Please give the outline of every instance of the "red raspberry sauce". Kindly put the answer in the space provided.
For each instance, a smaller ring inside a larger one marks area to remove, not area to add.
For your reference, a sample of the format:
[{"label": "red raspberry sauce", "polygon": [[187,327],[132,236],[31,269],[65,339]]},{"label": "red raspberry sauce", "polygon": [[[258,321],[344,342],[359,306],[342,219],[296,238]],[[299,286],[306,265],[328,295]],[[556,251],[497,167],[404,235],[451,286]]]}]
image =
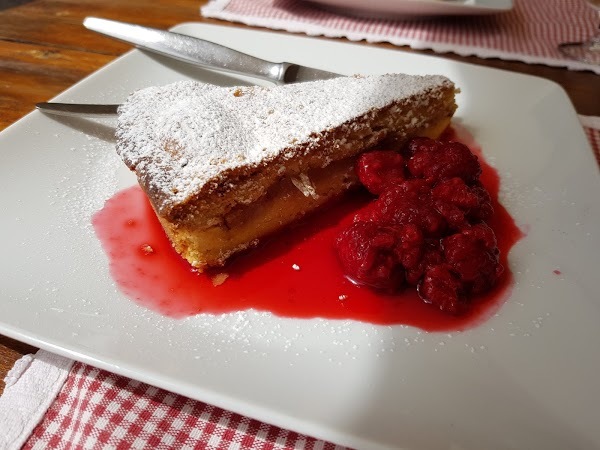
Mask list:
[{"label": "red raspberry sauce", "polygon": [[[143,306],[168,316],[180,318],[201,313],[220,314],[252,309],[270,312],[280,317],[304,318],[349,319],[377,324],[406,324],[430,331],[458,331],[474,327],[493,315],[509,296],[513,279],[507,260],[508,252],[522,234],[507,211],[498,202],[499,176],[483,159],[480,150],[466,131],[455,127],[453,139],[462,141],[479,157],[483,171],[481,180],[491,195],[495,213],[488,223],[496,233],[502,263],[506,270],[497,286],[489,293],[478,298],[469,312],[458,317],[443,313],[419,299],[414,288],[403,293],[389,296],[364,287],[355,286],[346,279],[336,258],[333,244],[339,230],[350,222],[357,209],[367,202],[367,197],[355,194],[307,219],[292,229],[273,237],[256,249],[236,258],[225,269],[209,274],[198,274],[173,250],[141,189],[136,186],[117,193],[93,218],[94,228],[110,261],[110,273],[123,293]],[[221,271],[230,275],[220,286],[213,286],[210,278]]]}]

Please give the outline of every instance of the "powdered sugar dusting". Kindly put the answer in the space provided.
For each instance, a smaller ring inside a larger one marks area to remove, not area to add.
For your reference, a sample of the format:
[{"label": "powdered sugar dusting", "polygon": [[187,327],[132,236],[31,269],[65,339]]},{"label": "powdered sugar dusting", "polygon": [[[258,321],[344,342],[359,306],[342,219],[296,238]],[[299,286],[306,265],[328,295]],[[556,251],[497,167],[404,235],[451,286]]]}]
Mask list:
[{"label": "powdered sugar dusting", "polygon": [[301,145],[309,151],[322,133],[391,103],[445,85],[452,85],[449,80],[441,76],[412,76],[401,74],[389,74],[378,76],[344,77],[328,80],[273,87],[219,87],[191,81],[184,81],[161,87],[153,87],[134,92],[120,109],[117,150],[123,159],[151,189],[173,204],[183,201],[210,183],[218,183],[221,174],[242,167],[252,168],[275,157],[288,156],[281,151]]}]

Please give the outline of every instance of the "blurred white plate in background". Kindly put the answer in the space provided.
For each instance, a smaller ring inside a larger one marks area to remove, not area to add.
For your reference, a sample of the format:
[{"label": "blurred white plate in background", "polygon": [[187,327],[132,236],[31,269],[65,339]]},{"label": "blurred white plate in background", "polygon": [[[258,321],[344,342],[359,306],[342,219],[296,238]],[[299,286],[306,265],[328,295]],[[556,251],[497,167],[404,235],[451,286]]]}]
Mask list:
[{"label": "blurred white plate in background", "polygon": [[361,0],[309,0],[312,2],[326,7],[340,13],[388,19],[451,15],[481,15],[492,14],[509,11],[513,6],[513,0],[371,0],[367,1]]}]

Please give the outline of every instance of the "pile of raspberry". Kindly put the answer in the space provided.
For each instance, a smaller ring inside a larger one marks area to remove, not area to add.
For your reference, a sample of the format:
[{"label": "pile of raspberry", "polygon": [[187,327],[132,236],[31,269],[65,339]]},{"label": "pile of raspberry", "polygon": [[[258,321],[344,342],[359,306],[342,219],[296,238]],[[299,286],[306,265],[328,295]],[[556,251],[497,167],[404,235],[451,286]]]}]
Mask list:
[{"label": "pile of raspberry", "polygon": [[422,299],[447,313],[460,314],[467,310],[474,296],[490,290],[503,272],[494,231],[484,222],[494,214],[490,196],[479,180],[481,169],[477,157],[462,143],[415,137],[401,151],[385,150],[373,150],[362,155],[357,162],[356,171],[361,182],[376,198],[356,215],[352,224],[341,232],[335,243],[340,262],[347,277],[354,283],[393,293],[413,285]]}]

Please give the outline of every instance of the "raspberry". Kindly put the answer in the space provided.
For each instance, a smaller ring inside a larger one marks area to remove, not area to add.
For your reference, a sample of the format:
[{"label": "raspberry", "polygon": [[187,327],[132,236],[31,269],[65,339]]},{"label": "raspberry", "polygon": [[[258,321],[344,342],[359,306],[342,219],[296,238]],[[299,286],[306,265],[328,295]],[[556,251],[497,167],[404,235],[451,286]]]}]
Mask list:
[{"label": "raspberry", "polygon": [[479,224],[443,239],[442,244],[444,258],[452,269],[458,276],[467,291],[476,294],[486,292],[494,285],[503,271],[503,267],[499,262],[499,252],[496,246],[496,239],[493,231],[486,224]]},{"label": "raspberry", "polygon": [[378,221],[395,225],[416,225],[426,237],[436,237],[442,235],[447,226],[446,222],[442,216],[436,209],[432,201],[429,187],[421,180],[406,181],[391,189],[384,191],[374,204],[378,211],[375,216]]},{"label": "raspberry", "polygon": [[449,226],[449,229],[456,231],[468,226],[464,211],[463,211],[452,203],[434,200],[434,204],[436,209],[439,213],[444,219]]},{"label": "raspberry", "polygon": [[455,177],[440,182],[433,188],[431,193],[434,204],[437,210],[445,219],[452,229],[459,230],[468,226],[468,217],[478,217],[485,214],[481,210],[481,203],[485,201],[480,197],[480,193],[465,184],[461,178]]},{"label": "raspberry", "polygon": [[417,264],[411,267],[406,267],[406,271],[405,276],[407,284],[414,286],[417,286],[425,273],[429,268],[443,263],[444,259],[439,245],[439,241],[426,243],[423,250],[423,257]]},{"label": "raspberry", "polygon": [[393,228],[381,226],[373,222],[355,222],[348,228],[342,231],[335,243],[338,256],[344,271],[351,281],[387,291],[394,291],[400,288],[404,280],[403,271],[394,253],[396,238],[396,232]]},{"label": "raspberry", "polygon": [[368,204],[364,207],[359,210],[355,215],[352,222],[377,222],[379,219],[379,209],[376,201],[372,201],[372,202]]},{"label": "raspberry", "polygon": [[466,298],[462,289],[462,285],[460,281],[451,271],[446,265],[442,264],[428,268],[422,280],[419,284],[417,289],[420,297],[427,303],[433,304],[443,311],[448,313],[457,315],[465,311],[468,305]]},{"label": "raspberry", "polygon": [[396,183],[404,180],[405,176],[405,170],[404,159],[399,153],[388,150],[376,150],[361,155],[356,164],[356,171],[360,181],[372,194],[379,195],[388,186],[392,186]]},{"label": "raspberry", "polygon": [[451,203],[464,211],[479,207],[479,198],[475,192],[466,185],[463,179],[456,177],[455,177],[439,182],[432,190],[432,196],[436,199]]},{"label": "raspberry", "polygon": [[417,196],[423,198],[427,198],[430,194],[431,186],[425,181],[421,179],[409,179],[392,187],[388,190],[397,192],[405,194],[411,196]]},{"label": "raspberry", "polygon": [[462,231],[462,234],[473,239],[482,243],[486,249],[497,253],[497,240],[494,232],[487,224],[483,223],[479,223]]},{"label": "raspberry", "polygon": [[401,265],[406,269],[411,269],[417,267],[422,260],[425,241],[422,233],[416,225],[411,224],[399,228],[397,232],[398,237],[394,249],[397,258]]},{"label": "raspberry", "polygon": [[489,219],[493,216],[494,210],[492,205],[490,196],[487,190],[479,183],[475,183],[471,188],[471,191],[477,196],[478,200],[478,206],[474,208],[469,211],[468,215],[470,219],[475,220],[484,221]]},{"label": "raspberry", "polygon": [[344,271],[353,282],[392,292],[406,284],[416,286],[421,299],[445,312],[458,315],[468,309],[471,295],[483,293],[493,287],[503,271],[493,230],[483,222],[494,214],[490,196],[478,180],[481,170],[477,159],[466,146],[456,142],[436,141],[426,138],[416,138],[411,141],[401,154],[387,150],[374,150],[359,157],[356,168],[359,179],[371,193],[379,196],[355,215],[353,224],[339,235],[336,241],[336,250]]},{"label": "raspberry", "polygon": [[409,143],[408,150],[408,154],[411,155],[407,163],[407,168],[414,177],[425,179],[428,183],[434,183],[455,177],[461,178],[468,184],[476,181],[481,173],[481,169],[477,157],[463,144],[456,142],[447,142],[437,141],[426,138],[416,138]]}]

